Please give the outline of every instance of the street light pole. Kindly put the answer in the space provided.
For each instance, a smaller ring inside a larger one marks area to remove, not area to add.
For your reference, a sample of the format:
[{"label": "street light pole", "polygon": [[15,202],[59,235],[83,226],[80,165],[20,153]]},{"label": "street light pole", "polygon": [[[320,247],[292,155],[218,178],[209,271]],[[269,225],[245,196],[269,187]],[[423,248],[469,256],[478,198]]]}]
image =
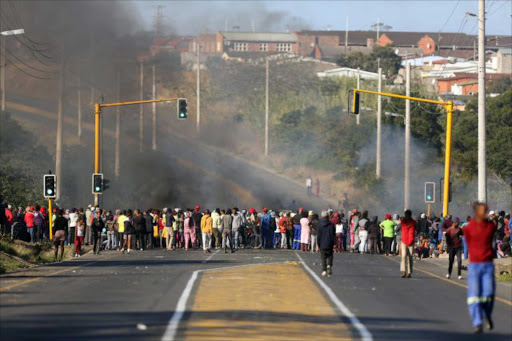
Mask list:
[{"label": "street light pole", "polygon": [[1,103],[1,110],[5,112],[6,85],[5,87],[6,68],[5,47],[5,36],[16,35],[24,34],[24,29],[18,29],[14,30],[2,31],[2,25],[0,21],[0,39],[1,37],[0,44],[0,84],[2,96]]},{"label": "street light pole", "polygon": [[[381,131],[382,109],[382,100],[379,94],[377,105],[377,137],[376,160],[376,178],[379,179],[381,178]],[[378,73],[378,92],[382,92],[382,70],[379,66]]]},{"label": "street light pole", "polygon": [[[410,163],[410,120],[411,114],[410,109],[410,100],[406,98],[405,126],[405,153],[404,158],[405,162],[404,167],[404,211],[410,208],[410,202],[409,204],[410,194],[410,181],[409,177]],[[410,97],[410,87],[411,77],[410,73],[411,71],[409,62],[407,62],[406,67],[406,96]]]},{"label": "street light pole", "polygon": [[199,133],[200,131],[200,79],[200,45],[196,42],[197,55],[196,68],[196,91],[197,95],[196,98],[197,102],[196,105],[197,109],[196,122],[196,132]]},{"label": "street light pole", "polygon": [[[485,77],[486,73],[485,64],[485,0],[479,0],[479,20],[478,49],[478,201],[487,202],[487,185],[486,162],[486,100]],[[449,181],[446,178],[445,181]]]},{"label": "street light pole", "polygon": [[269,62],[267,58],[266,63],[266,71],[265,92],[265,156],[268,156],[268,148],[269,140],[268,142],[269,134]]},{"label": "street light pole", "polygon": [[[356,81],[356,88],[359,89],[360,89],[360,69],[359,66],[357,70]],[[356,125],[359,125],[360,123],[360,118],[358,114],[356,117]]]}]

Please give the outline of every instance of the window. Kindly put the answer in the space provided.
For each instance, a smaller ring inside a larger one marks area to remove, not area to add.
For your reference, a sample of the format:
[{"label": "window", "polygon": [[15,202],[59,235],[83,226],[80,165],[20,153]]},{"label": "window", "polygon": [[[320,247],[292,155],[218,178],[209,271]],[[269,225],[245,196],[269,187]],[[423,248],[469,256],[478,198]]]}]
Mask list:
[{"label": "window", "polygon": [[259,50],[262,51],[268,51],[268,44],[266,43],[260,43]]},{"label": "window", "polygon": [[291,52],[291,43],[278,43],[277,46],[276,50],[279,52]]},{"label": "window", "polygon": [[245,43],[235,42],[233,47],[234,51],[248,51],[248,43]]}]

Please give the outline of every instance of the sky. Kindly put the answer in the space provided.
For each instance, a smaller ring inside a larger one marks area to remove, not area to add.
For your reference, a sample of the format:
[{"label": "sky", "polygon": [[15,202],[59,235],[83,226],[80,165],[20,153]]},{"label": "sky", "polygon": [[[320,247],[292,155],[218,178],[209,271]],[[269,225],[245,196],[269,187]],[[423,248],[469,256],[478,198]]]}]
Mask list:
[{"label": "sky", "polygon": [[[239,26],[241,31],[251,31],[254,22],[254,30],[271,31],[295,30],[302,28],[324,30],[345,30],[347,16],[350,30],[367,30],[378,20],[391,28],[392,31],[400,31],[461,32],[469,34],[477,34],[477,18],[466,16],[466,12],[478,14],[478,0],[411,0],[391,1],[387,0],[331,1],[158,1],[134,1],[146,29],[152,29],[156,5],[163,5],[164,21],[168,30],[178,34],[191,35],[201,32],[214,32]],[[487,34],[495,34],[512,35],[512,0],[486,0],[487,21],[486,26]]]}]

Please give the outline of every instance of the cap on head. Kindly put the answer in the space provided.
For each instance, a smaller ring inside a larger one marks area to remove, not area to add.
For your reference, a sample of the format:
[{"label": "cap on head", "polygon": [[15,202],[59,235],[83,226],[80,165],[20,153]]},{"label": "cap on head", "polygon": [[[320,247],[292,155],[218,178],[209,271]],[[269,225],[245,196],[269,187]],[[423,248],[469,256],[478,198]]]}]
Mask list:
[{"label": "cap on head", "polygon": [[308,214],[310,216],[311,216],[315,213],[313,211],[309,211]]},{"label": "cap on head", "polygon": [[321,212],[321,216],[324,218],[330,217],[329,216],[329,212],[325,210]]},{"label": "cap on head", "polygon": [[200,208],[199,204],[198,206],[197,204],[194,209],[196,212],[199,212]]},{"label": "cap on head", "polygon": [[163,211],[165,214],[168,210],[168,208],[163,208]]},{"label": "cap on head", "polygon": [[352,213],[357,213],[358,212],[357,209],[353,209]]},{"label": "cap on head", "polygon": [[489,214],[489,216],[494,215],[495,215],[495,211],[490,211]]},{"label": "cap on head", "polygon": [[263,210],[263,213],[267,213],[268,211],[268,209],[267,208],[263,208],[262,212]]},{"label": "cap on head", "polygon": [[392,217],[391,214],[387,213],[385,216],[386,221],[387,220],[391,220]]},{"label": "cap on head", "polygon": [[423,212],[420,216],[421,218],[425,218],[426,216]]},{"label": "cap on head", "polygon": [[249,211],[249,213],[254,214],[255,213],[255,209],[254,208],[250,208]]}]

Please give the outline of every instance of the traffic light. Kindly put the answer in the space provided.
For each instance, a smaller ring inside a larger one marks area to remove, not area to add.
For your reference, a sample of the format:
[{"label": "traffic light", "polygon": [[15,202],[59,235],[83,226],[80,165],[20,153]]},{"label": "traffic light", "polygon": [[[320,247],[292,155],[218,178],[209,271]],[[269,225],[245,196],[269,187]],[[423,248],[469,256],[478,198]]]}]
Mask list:
[{"label": "traffic light", "polygon": [[348,101],[348,112],[349,114],[358,115],[359,113],[359,104],[360,100],[359,95],[360,97],[359,92],[354,92],[354,90],[350,90],[349,92]]},{"label": "traffic light", "polygon": [[179,120],[183,120],[188,118],[188,113],[187,106],[188,104],[187,99],[178,99],[177,104],[178,102],[178,107],[177,116]]},{"label": "traffic light", "polygon": [[95,194],[101,194],[103,191],[103,174],[101,173],[94,173],[92,176],[92,193]]},{"label": "traffic light", "polygon": [[433,182],[425,182],[425,195],[424,199],[425,203],[435,203],[435,183]]},{"label": "traffic light", "polygon": [[44,175],[44,197],[48,199],[52,199],[56,198],[56,176],[53,174],[48,174]]},{"label": "traffic light", "polygon": [[111,180],[103,179],[103,180],[103,191],[107,190],[110,186],[109,187],[110,181]]}]

